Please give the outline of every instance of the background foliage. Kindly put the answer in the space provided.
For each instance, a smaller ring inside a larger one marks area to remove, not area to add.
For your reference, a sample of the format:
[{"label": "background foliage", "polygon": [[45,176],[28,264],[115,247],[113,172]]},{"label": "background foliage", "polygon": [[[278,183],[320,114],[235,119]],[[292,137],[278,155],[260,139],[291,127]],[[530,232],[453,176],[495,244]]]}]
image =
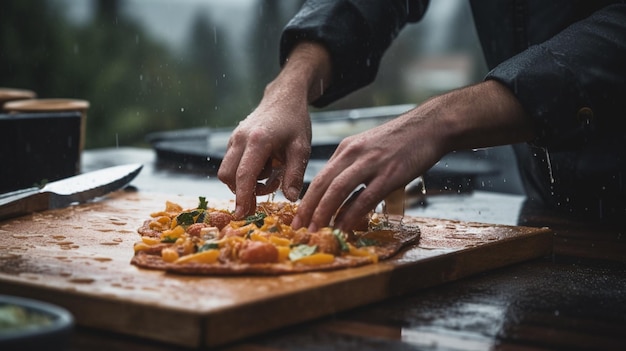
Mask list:
[{"label": "background foliage", "polygon": [[[303,1],[250,0],[254,11],[241,44],[233,46],[223,34],[230,28],[224,28],[203,12],[198,12],[191,22],[181,50],[175,50],[147,30],[124,10],[128,0],[90,0],[95,12],[89,22],[77,24],[67,19],[66,12],[73,2],[58,0],[8,0],[2,2],[0,14],[0,86],[33,90],[42,98],[60,97],[85,99],[92,103],[88,113],[86,148],[146,145],[145,136],[151,132],[199,127],[214,127],[233,126],[250,112],[258,102],[265,86],[278,71],[278,42],[281,29],[295,13]],[[421,49],[413,38],[409,41],[399,40],[388,52],[376,83],[328,107],[334,109],[412,102],[416,104],[419,100],[398,87],[403,71],[397,67],[407,67]],[[422,27],[416,26],[410,35],[419,38]],[[158,6],[165,1],[147,2],[141,6]],[[174,12],[179,2],[170,0]]]}]

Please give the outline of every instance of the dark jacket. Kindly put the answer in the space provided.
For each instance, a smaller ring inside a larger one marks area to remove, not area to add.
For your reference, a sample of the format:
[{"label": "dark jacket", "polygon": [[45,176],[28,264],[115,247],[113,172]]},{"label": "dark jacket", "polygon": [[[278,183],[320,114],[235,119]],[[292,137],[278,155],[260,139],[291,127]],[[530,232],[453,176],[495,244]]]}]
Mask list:
[{"label": "dark jacket", "polygon": [[[626,4],[622,1],[557,0],[477,0],[471,2],[476,27],[490,71],[485,79],[495,79],[509,87],[535,122],[537,138],[532,144],[515,146],[529,199],[540,201],[566,211],[587,214],[593,217],[623,216],[626,212],[626,134],[622,126],[626,116]],[[330,50],[333,64],[333,84],[314,105],[323,106],[371,82],[375,77],[382,55],[405,24],[419,20],[426,12],[428,1],[392,0],[309,0],[285,28],[281,41],[281,63],[298,40],[312,40],[322,43]]]}]

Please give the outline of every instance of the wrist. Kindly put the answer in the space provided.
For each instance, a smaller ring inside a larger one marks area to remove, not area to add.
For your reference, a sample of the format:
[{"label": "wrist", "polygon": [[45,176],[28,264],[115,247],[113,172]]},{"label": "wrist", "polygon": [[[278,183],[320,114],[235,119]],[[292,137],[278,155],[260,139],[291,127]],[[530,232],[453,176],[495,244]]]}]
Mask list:
[{"label": "wrist", "polygon": [[304,99],[307,104],[312,102],[319,98],[323,93],[325,88],[330,84],[331,78],[331,65],[330,56],[325,47],[320,44],[312,42],[301,42],[294,48],[285,62],[278,76],[266,87],[265,94],[270,95],[275,94],[293,96],[299,99]]}]

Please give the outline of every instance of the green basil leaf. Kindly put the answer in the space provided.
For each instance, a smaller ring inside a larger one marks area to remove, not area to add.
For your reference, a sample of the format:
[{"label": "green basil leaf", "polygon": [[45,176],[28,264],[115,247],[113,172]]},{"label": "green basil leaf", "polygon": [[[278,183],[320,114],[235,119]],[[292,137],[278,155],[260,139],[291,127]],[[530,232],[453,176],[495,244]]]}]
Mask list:
[{"label": "green basil leaf", "polygon": [[245,238],[246,239],[250,239],[252,233],[254,233],[254,230],[250,230],[246,233]]},{"label": "green basil leaf", "polygon": [[197,217],[195,220],[195,223],[204,223],[205,218],[206,216],[206,212],[204,211],[202,211]]},{"label": "green basil leaf", "polygon": [[309,256],[313,254],[314,254],[317,249],[317,245],[310,246],[308,245],[302,244],[292,248],[289,254],[289,258],[292,262],[293,261],[297,260],[303,257]]},{"label": "green basil leaf", "polygon": [[246,225],[253,223],[258,227],[262,227],[264,223],[264,219],[265,219],[267,215],[265,213],[261,212],[257,212],[256,214],[246,217],[245,222]]},{"label": "green basil leaf", "polygon": [[167,236],[166,236],[160,240],[162,241],[160,242],[165,243],[175,243],[177,239],[178,238]]},{"label": "green basil leaf", "polygon": [[184,212],[180,214],[176,217],[177,223],[184,226],[193,224],[195,223],[195,219],[202,211],[198,210],[194,210],[192,211]]},{"label": "green basil leaf", "polygon": [[208,202],[207,202],[205,197],[199,197],[199,202],[198,209],[201,209],[206,210],[208,207]]},{"label": "green basil leaf", "polygon": [[206,242],[206,243],[199,247],[197,251],[197,252],[201,252],[214,249],[219,249],[219,246],[217,242]]},{"label": "green basil leaf", "polygon": [[378,242],[376,240],[368,238],[359,238],[356,243],[356,246],[360,248],[361,247],[370,246],[374,246],[378,245]]},{"label": "green basil leaf", "polygon": [[341,250],[344,251],[349,251],[349,247],[346,241],[345,235],[342,231],[338,229],[334,229],[332,233],[337,239],[340,245]]}]

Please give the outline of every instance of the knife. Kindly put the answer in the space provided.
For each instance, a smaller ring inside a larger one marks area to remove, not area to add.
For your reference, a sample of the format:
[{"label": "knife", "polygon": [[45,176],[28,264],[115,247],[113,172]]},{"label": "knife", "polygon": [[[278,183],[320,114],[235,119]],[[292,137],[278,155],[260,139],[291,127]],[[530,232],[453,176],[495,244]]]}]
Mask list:
[{"label": "knife", "polygon": [[43,188],[35,187],[19,190],[0,195],[0,220],[6,219],[44,210],[66,207],[73,203],[81,203],[107,194],[111,192],[122,188],[128,184],[135,178],[142,168],[143,164],[130,164],[111,167],[74,176],[46,184]]}]

